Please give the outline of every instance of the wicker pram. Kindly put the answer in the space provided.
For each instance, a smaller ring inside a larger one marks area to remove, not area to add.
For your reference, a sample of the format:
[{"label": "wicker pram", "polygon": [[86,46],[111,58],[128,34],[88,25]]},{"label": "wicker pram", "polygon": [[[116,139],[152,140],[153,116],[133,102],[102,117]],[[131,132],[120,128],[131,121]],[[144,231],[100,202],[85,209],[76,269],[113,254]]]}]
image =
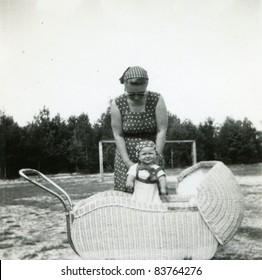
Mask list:
[{"label": "wicker pram", "polygon": [[[74,206],[65,191],[40,172],[30,169],[23,169],[19,171],[20,175],[34,184],[49,191],[58,197],[62,202],[66,211],[68,235],[70,243],[75,252],[83,259],[189,259],[211,259],[216,252],[218,244],[223,245],[231,239],[240,225],[243,217],[243,202],[238,183],[229,169],[221,162],[212,162],[201,162],[186,169],[178,176],[178,195],[169,195],[167,203],[156,205],[141,203],[131,200],[131,194],[115,191],[107,191],[96,194],[80,202]],[[60,195],[27,176],[32,173],[39,175],[53,185],[57,189],[65,195],[67,202]]]}]

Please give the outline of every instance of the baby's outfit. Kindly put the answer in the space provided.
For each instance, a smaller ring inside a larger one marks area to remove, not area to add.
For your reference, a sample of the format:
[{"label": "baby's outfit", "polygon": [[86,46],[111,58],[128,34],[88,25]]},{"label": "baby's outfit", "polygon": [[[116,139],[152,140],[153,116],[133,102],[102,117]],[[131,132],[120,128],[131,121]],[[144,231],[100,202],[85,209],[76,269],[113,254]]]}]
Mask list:
[{"label": "baby's outfit", "polygon": [[158,180],[161,176],[166,176],[164,170],[159,166],[155,164],[151,166],[149,167],[151,168],[141,168],[138,163],[131,166],[127,174],[135,177],[135,183],[134,190],[132,198],[133,199],[140,202],[152,203],[155,204],[162,203],[159,195]]}]

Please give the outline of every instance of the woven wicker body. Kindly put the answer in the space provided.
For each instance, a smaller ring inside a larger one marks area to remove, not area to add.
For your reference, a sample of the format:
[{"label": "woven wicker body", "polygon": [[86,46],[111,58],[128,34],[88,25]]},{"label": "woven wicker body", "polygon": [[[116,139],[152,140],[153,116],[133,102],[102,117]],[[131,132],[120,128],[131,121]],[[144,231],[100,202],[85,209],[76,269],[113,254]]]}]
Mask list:
[{"label": "woven wicker body", "polygon": [[[74,209],[74,219],[71,230],[71,236],[76,250],[82,258],[87,259],[183,259],[187,258],[198,259],[210,259],[215,254],[218,244],[225,244],[233,236],[240,224],[243,217],[243,201],[236,181],[230,170],[220,162],[201,162],[183,171],[178,178],[178,195],[169,196],[169,202],[158,205],[143,204],[133,201],[130,194],[113,191],[102,192],[80,202]],[[193,204],[190,200],[193,196],[195,199]]]}]

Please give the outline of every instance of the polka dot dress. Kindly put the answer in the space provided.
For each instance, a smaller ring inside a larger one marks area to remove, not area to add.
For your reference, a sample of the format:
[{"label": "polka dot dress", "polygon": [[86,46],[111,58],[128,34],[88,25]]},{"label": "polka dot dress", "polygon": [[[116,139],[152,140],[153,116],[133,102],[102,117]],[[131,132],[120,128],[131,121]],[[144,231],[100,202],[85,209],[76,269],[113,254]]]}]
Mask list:
[{"label": "polka dot dress", "polygon": [[[115,101],[120,111],[122,118],[122,125],[126,144],[127,152],[131,161],[138,162],[135,149],[136,145],[142,140],[150,140],[155,141],[157,129],[157,125],[156,120],[155,111],[160,95],[160,94],[152,92],[147,92],[146,102],[145,106],[145,110],[141,112],[134,112],[130,110],[127,100],[127,96],[124,94],[118,97]],[[116,151],[114,167],[114,186],[115,190],[133,193],[133,189],[126,188],[127,169],[125,165],[119,152]]]}]

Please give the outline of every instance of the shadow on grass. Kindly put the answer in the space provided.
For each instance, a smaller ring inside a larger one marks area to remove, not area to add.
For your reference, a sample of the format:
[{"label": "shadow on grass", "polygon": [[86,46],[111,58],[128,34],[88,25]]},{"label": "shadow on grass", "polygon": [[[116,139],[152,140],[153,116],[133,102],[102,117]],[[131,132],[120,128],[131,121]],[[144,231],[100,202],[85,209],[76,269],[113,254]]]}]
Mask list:
[{"label": "shadow on grass", "polygon": [[251,227],[246,226],[244,227],[240,227],[237,232],[240,235],[244,235],[249,238],[253,240],[261,240],[262,238],[262,230],[261,228]]}]

